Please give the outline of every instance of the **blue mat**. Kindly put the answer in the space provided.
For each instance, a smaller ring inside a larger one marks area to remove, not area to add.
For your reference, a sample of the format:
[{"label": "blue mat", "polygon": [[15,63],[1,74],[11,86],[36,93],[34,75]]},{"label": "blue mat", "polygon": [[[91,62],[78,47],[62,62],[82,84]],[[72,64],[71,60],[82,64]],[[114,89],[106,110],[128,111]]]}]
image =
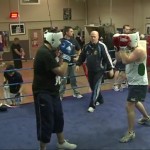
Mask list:
[{"label": "blue mat", "polygon": [[[88,113],[87,110],[91,93],[83,95],[85,96],[81,99],[77,99],[72,97],[66,97],[63,103],[65,122],[64,132],[66,139],[77,144],[79,149],[84,150],[118,150],[122,149],[126,150],[128,149],[135,150],[139,149],[144,150],[150,149],[150,141],[149,143],[150,135],[150,127],[140,125],[136,124],[135,127],[136,137],[134,141],[127,143],[123,144],[118,142],[119,138],[126,132],[127,128],[127,119],[125,107],[126,100],[127,94],[127,89],[122,92],[116,92],[112,90],[104,91],[103,90],[102,94],[104,98],[104,104],[97,107],[94,113]],[[21,150],[25,149],[32,150],[38,150],[38,143],[36,137],[36,127],[35,120],[34,107],[33,103],[30,104],[23,105],[18,108],[13,108],[8,110],[8,112],[1,112],[0,115],[1,120],[0,123],[0,150],[9,149],[11,150],[16,149]],[[51,150],[56,149],[56,142],[57,142],[55,134],[52,137],[51,143],[47,146]],[[150,110],[150,102],[148,98],[150,95],[148,92],[145,104],[145,106],[148,111]],[[140,113],[136,111],[137,113],[136,120],[141,117]]]}]

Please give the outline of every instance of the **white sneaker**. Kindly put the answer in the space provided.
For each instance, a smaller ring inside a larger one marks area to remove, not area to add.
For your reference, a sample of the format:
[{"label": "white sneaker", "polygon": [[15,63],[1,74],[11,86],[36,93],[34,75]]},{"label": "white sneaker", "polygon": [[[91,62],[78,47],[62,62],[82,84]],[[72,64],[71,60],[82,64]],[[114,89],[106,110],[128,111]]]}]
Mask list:
[{"label": "white sneaker", "polygon": [[143,118],[143,117],[138,120],[138,123],[142,125],[150,125],[150,116],[147,118]]},{"label": "white sneaker", "polygon": [[57,148],[63,150],[67,149],[68,150],[73,150],[77,148],[77,145],[76,144],[72,144],[68,142],[65,140],[63,144],[59,144],[58,142],[57,147]]},{"label": "white sneaker", "polygon": [[114,91],[119,91],[120,90],[117,85],[114,85],[113,87]]},{"label": "white sneaker", "polygon": [[131,132],[127,132],[119,141],[122,143],[126,143],[134,139],[135,137],[135,132],[133,131]]},{"label": "white sneaker", "polygon": [[73,94],[73,97],[75,97],[79,99],[83,97],[81,94]]},{"label": "white sneaker", "polygon": [[97,100],[96,105],[96,106],[100,105],[100,104]]},{"label": "white sneaker", "polygon": [[93,107],[89,107],[88,110],[88,112],[92,113],[92,111],[93,113],[95,109]]}]

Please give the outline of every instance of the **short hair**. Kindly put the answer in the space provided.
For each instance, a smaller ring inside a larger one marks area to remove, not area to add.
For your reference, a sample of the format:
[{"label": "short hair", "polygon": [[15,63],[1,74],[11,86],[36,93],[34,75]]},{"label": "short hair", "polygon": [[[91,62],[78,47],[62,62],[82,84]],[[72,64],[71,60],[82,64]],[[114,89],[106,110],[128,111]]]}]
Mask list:
[{"label": "short hair", "polygon": [[130,25],[126,24],[127,25],[123,25],[123,29],[127,28],[125,27],[130,27]]},{"label": "short hair", "polygon": [[15,72],[15,68],[14,65],[10,64],[8,65],[7,65],[6,69],[8,74],[12,74],[10,73]]},{"label": "short hair", "polygon": [[66,31],[67,33],[70,29],[74,29],[70,26],[65,26],[63,30],[63,35],[66,35]]}]

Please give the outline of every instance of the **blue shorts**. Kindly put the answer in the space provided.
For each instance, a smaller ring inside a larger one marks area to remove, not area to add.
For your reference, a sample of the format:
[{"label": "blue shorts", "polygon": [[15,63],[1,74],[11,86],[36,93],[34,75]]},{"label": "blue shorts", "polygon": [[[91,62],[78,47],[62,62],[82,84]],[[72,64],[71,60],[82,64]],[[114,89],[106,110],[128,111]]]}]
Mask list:
[{"label": "blue shorts", "polygon": [[38,140],[43,142],[45,143],[49,143],[51,138],[51,134],[54,133],[61,133],[63,130],[64,124],[64,120],[62,106],[61,101],[59,96],[53,96],[48,92],[42,91],[44,92],[41,92],[34,94],[34,100],[36,116],[37,130],[37,136]]},{"label": "blue shorts", "polygon": [[148,89],[148,86],[146,85],[128,85],[128,94],[127,101],[132,102],[138,102],[139,101],[144,102]]}]

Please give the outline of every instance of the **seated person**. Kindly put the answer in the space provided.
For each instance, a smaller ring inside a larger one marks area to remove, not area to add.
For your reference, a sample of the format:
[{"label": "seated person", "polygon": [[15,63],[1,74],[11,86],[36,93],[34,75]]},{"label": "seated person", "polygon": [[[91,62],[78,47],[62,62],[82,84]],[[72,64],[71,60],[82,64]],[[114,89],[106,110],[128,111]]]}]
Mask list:
[{"label": "seated person", "polygon": [[4,96],[7,100],[7,103],[11,105],[19,105],[21,103],[21,99],[20,95],[22,91],[22,85],[23,81],[22,76],[19,72],[16,71],[13,65],[8,65],[5,70],[4,73]]}]

